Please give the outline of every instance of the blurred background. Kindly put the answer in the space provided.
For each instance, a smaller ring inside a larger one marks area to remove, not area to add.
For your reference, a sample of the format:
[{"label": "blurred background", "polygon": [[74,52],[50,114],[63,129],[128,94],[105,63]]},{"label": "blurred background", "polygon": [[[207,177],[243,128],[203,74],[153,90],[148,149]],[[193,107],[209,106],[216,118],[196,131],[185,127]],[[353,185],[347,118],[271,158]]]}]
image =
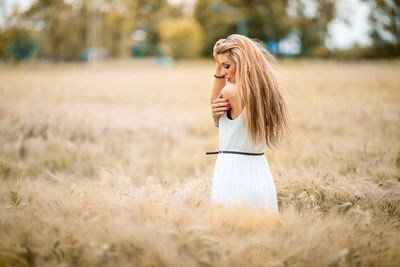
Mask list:
[{"label": "blurred background", "polygon": [[160,64],[168,64],[174,59],[187,59],[210,56],[214,42],[233,33],[240,33],[263,41],[272,53],[280,57],[312,57],[335,58],[381,58],[398,57],[400,53],[400,0],[288,0],[270,1],[250,0],[246,1],[230,0],[221,1],[213,0],[47,0],[0,0],[0,61],[5,62],[17,62],[25,60],[73,61],[92,62],[107,58],[156,57]]},{"label": "blurred background", "polygon": [[[400,59],[400,0],[225,0],[0,0],[0,237],[0,266],[313,266],[400,266]],[[218,128],[214,127],[209,103],[215,68],[211,53],[216,40],[237,32],[261,40],[272,53],[279,57],[277,69],[287,102],[292,133],[284,137],[279,147],[265,151],[276,184],[281,220],[277,221],[250,215],[247,211],[220,213],[209,203],[215,156],[206,156],[204,152],[218,149]]]}]

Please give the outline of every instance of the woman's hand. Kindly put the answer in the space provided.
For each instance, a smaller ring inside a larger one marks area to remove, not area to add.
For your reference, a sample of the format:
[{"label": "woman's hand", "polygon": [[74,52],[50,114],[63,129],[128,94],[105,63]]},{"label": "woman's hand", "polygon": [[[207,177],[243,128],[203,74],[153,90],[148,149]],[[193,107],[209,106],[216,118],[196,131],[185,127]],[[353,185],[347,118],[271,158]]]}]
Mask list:
[{"label": "woman's hand", "polygon": [[[228,110],[230,109],[230,105],[228,100],[223,98],[222,93],[218,93],[220,94],[214,99],[213,99],[217,93],[221,91],[221,89],[225,86],[226,82],[225,79],[223,79],[217,78],[216,80],[215,78],[212,94],[211,109],[212,107],[212,115],[216,126],[218,127],[218,118],[222,115]],[[213,56],[215,60],[216,64],[215,76],[216,75],[221,76],[220,72],[221,72],[222,68],[221,64],[219,64],[217,56],[217,49],[219,45],[225,41],[225,39],[219,39],[215,44],[213,48]]]},{"label": "woman's hand", "polygon": [[230,108],[230,104],[228,100],[224,98],[223,97],[222,92],[216,99],[212,100],[211,105],[212,111],[212,115],[214,119],[215,122],[217,122],[219,117],[229,110]]},{"label": "woman's hand", "polygon": [[215,44],[213,48],[213,56],[216,62],[218,62],[217,56],[217,52],[216,51],[218,46],[226,40],[227,39],[219,39]]}]

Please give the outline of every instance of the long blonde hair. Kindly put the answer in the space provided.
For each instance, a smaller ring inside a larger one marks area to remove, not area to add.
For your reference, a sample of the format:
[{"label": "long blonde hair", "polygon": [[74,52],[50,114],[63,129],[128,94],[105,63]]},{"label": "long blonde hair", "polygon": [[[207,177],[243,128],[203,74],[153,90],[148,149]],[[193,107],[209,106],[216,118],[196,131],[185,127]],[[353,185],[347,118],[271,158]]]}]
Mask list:
[{"label": "long blonde hair", "polygon": [[265,48],[260,42],[238,34],[234,34],[227,37],[225,41],[218,46],[217,50],[217,54],[228,53],[229,58],[236,63],[235,81],[239,90],[240,105],[243,103],[247,107],[245,111],[246,124],[246,128],[253,141],[257,143],[265,140],[269,148],[272,145],[277,145],[285,130],[288,130],[288,123],[287,108],[284,100],[275,74],[271,65],[277,63],[275,59]]}]

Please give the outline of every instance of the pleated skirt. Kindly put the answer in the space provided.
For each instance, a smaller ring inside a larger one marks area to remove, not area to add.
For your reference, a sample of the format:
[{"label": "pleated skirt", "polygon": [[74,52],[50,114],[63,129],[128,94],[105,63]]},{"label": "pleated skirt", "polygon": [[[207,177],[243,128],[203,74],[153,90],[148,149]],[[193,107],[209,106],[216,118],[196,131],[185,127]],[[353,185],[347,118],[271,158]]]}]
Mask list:
[{"label": "pleated skirt", "polygon": [[225,154],[223,153],[218,155],[214,168],[212,184],[211,197],[212,202],[223,204],[224,206],[241,205],[246,205],[256,209],[261,208],[267,209],[270,212],[274,213],[278,212],[277,196],[273,177],[267,159],[263,156],[252,156],[233,154]]}]

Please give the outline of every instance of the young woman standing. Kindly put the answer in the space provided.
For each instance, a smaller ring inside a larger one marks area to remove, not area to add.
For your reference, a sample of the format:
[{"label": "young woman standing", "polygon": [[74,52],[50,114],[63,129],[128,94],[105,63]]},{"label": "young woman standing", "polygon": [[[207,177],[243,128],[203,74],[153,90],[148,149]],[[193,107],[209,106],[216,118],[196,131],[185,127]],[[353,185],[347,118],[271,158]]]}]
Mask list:
[{"label": "young woman standing", "polygon": [[284,131],[288,129],[287,110],[281,91],[271,66],[275,61],[262,44],[258,42],[241,35],[234,34],[217,42],[214,47],[213,55],[216,62],[215,82],[212,91],[211,102],[214,121],[219,130],[219,152],[210,152],[206,154],[218,154],[214,169],[211,196],[212,201],[226,205],[237,204],[244,204],[253,207],[265,208],[272,212],[278,212],[277,198],[275,186],[268,162],[264,155],[266,148],[277,144]]}]

